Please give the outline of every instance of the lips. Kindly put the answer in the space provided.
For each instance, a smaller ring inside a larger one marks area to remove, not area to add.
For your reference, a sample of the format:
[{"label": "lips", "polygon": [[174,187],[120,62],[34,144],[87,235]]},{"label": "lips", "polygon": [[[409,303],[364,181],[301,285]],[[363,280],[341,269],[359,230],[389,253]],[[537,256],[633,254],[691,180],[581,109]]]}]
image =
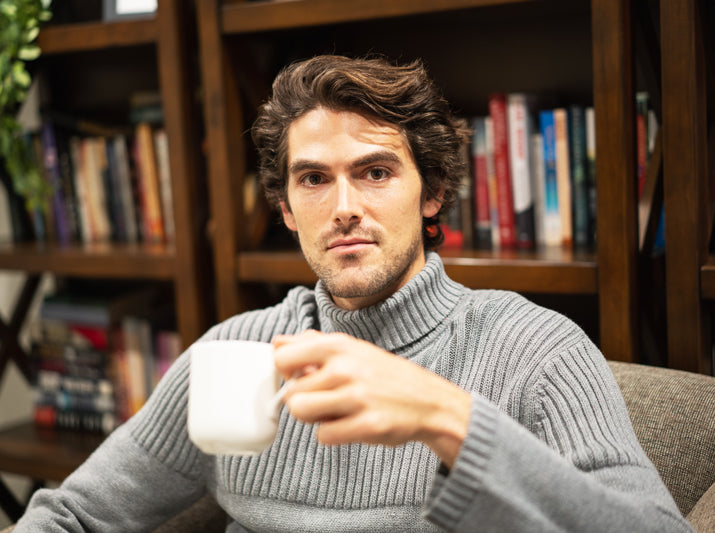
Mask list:
[{"label": "lips", "polygon": [[375,241],[368,239],[356,237],[349,238],[340,238],[330,242],[328,246],[328,250],[340,253],[355,253],[371,245],[375,244]]}]

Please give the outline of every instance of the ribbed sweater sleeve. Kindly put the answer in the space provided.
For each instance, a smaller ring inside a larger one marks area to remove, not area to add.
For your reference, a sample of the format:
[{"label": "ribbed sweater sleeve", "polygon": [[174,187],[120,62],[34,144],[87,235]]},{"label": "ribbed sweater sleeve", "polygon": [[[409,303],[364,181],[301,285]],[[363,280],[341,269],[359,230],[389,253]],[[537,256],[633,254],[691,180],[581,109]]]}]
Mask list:
[{"label": "ribbed sweater sleeve", "polygon": [[447,531],[472,532],[477,524],[480,531],[583,532],[626,531],[630,532],[663,531],[693,531],[680,514],[656,471],[639,446],[630,426],[624,404],[607,368],[589,345],[578,344],[550,359],[535,371],[534,393],[523,398],[524,420],[532,419],[533,426],[526,428],[481,395],[474,392],[468,436],[451,471],[439,470],[424,509],[427,518]]}]

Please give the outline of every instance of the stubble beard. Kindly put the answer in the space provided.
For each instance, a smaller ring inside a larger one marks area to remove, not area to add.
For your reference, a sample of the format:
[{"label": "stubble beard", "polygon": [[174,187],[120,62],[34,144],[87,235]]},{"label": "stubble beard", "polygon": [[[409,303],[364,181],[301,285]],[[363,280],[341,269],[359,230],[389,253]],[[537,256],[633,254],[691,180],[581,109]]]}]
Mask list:
[{"label": "stubble beard", "polygon": [[420,235],[416,235],[405,249],[401,250],[392,257],[386,257],[383,263],[374,263],[364,258],[362,253],[350,254],[340,257],[337,266],[333,266],[321,261],[319,257],[304,253],[306,260],[313,271],[323,283],[331,296],[341,298],[363,298],[380,294],[392,287],[396,286],[417,259],[422,245]]}]

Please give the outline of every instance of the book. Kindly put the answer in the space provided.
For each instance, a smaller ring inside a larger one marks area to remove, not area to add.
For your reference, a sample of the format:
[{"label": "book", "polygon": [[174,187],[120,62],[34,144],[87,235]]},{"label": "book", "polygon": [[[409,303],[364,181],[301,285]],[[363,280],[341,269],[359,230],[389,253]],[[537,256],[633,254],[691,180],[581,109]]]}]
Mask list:
[{"label": "book", "polygon": [[145,122],[141,122],[136,127],[134,149],[134,154],[138,185],[140,192],[141,212],[144,240],[148,242],[159,243],[165,241],[165,234],[162,216],[159,179],[156,162],[156,157],[151,126]]},{"label": "book", "polygon": [[516,244],[515,225],[511,176],[509,160],[506,94],[494,93],[489,96],[489,112],[493,122],[494,161],[497,189],[497,195],[499,226],[499,240],[501,248],[513,248]]},{"label": "book", "polygon": [[530,137],[531,151],[531,173],[533,181],[534,209],[534,224],[535,242],[537,246],[542,247],[546,245],[545,234],[545,213],[546,209],[545,202],[545,173],[543,155],[543,138],[540,132],[533,132]]},{"label": "book", "polygon": [[124,228],[126,242],[133,243],[137,242],[140,237],[137,221],[137,213],[135,197],[130,166],[130,161],[126,136],[122,134],[117,134],[111,138],[108,142],[112,146],[117,184],[117,193],[123,214]]},{"label": "book", "polygon": [[499,224],[498,195],[498,190],[496,173],[494,159],[494,139],[493,122],[491,117],[486,117],[485,120],[487,171],[489,190],[489,201],[491,221],[492,232],[491,236],[492,248],[496,249],[501,248]]},{"label": "book", "polygon": [[580,248],[586,247],[590,243],[589,218],[589,198],[587,176],[586,135],[585,112],[583,106],[573,105],[568,108],[568,125],[572,201],[573,245]]},{"label": "book", "polygon": [[94,240],[94,229],[93,222],[90,211],[90,205],[89,192],[82,152],[82,141],[78,136],[72,136],[69,142],[73,173],[74,189],[76,193],[77,207],[81,241],[88,244]]},{"label": "book", "polygon": [[115,146],[111,139],[107,139],[105,143],[106,157],[106,173],[107,205],[112,223],[112,240],[119,242],[128,242],[127,233],[126,213],[123,203],[121,193],[121,179]]},{"label": "book", "polygon": [[573,243],[572,206],[571,178],[569,144],[568,121],[567,110],[563,108],[558,108],[553,111],[554,123],[556,155],[556,173],[558,194],[559,202],[558,201],[561,224],[561,242],[564,247],[571,247]]},{"label": "book", "polygon": [[557,246],[561,244],[561,218],[559,210],[559,195],[556,170],[556,142],[554,118],[553,110],[543,110],[539,114],[540,127],[543,147],[544,185],[545,200],[544,205],[544,241],[547,246]]},{"label": "book", "polygon": [[161,203],[162,209],[162,217],[166,241],[170,243],[175,242],[175,231],[171,171],[170,166],[168,136],[164,129],[159,129],[154,132],[154,140],[158,173]]},{"label": "book", "polygon": [[53,126],[49,121],[43,120],[41,133],[43,156],[43,162],[47,178],[53,190],[51,205],[52,214],[54,218],[55,230],[55,237],[58,242],[65,244],[69,242],[71,238],[71,233],[70,224],[66,210],[66,205],[64,197],[65,192],[63,191],[57,143]]},{"label": "book", "polygon": [[596,208],[597,204],[596,185],[596,141],[595,118],[595,111],[593,107],[587,107],[585,112],[586,130],[586,143],[587,177],[589,204],[589,229],[591,242],[596,242]]},{"label": "book", "polygon": [[473,118],[472,125],[473,133],[471,147],[472,162],[474,181],[474,224],[475,244],[478,249],[490,249],[492,245],[491,235],[492,231],[489,195],[489,185],[486,132],[486,119],[482,117]]},{"label": "book", "polygon": [[104,137],[88,137],[81,140],[82,159],[85,170],[85,178],[87,182],[87,199],[93,231],[92,242],[108,242],[111,238],[112,230],[108,208],[106,182],[104,174],[107,166],[105,142]]},{"label": "book", "polygon": [[507,97],[507,121],[509,160],[509,165],[512,184],[513,205],[515,228],[515,243],[518,248],[533,248],[535,244],[534,217],[534,207],[531,170],[530,166],[531,154],[530,136],[532,131],[531,112],[533,96],[522,93],[510,93]]}]

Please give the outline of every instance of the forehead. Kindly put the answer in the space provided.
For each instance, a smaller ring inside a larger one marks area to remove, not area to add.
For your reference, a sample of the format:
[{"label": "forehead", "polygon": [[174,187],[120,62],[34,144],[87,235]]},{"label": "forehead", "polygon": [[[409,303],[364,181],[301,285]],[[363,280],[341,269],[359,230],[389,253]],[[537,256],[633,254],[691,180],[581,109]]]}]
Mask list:
[{"label": "forehead", "polygon": [[289,127],[287,135],[288,159],[289,164],[297,158],[314,157],[345,157],[361,151],[368,152],[376,149],[393,151],[401,158],[412,158],[406,138],[401,129],[393,124],[350,111],[334,111],[320,107],[313,110],[295,120]]}]

